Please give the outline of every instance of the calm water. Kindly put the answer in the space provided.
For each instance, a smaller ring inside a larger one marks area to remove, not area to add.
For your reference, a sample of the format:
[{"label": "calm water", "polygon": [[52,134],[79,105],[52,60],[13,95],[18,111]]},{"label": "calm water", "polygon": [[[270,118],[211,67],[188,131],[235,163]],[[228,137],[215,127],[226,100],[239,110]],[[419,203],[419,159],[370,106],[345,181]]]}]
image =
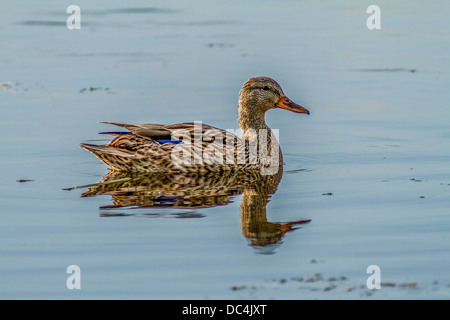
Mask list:
[{"label": "calm water", "polygon": [[[76,1],[81,9],[81,30],[66,29],[66,6],[52,1],[0,1],[0,84],[1,127],[0,234],[0,298],[49,298],[243,299],[450,299],[450,129],[449,125],[450,49],[448,2],[378,1],[381,11],[381,30],[366,29],[366,8],[373,2],[295,1],[252,1],[248,2],[174,1],[127,1]],[[248,235],[242,213],[244,196],[239,193],[216,200],[219,205],[206,208],[138,208],[134,205],[115,207],[111,194],[81,197],[87,188],[63,191],[68,187],[93,183],[102,179],[108,169],[94,157],[78,147],[80,142],[103,143],[109,139],[96,133],[112,129],[98,120],[134,123],[173,123],[196,120],[227,129],[237,128],[237,95],[244,80],[261,74],[277,79],[290,99],[309,108],[311,116],[293,114],[280,110],[269,111],[265,119],[272,128],[279,128],[285,164],[284,173],[276,191],[261,212],[266,226],[309,219],[269,245],[255,245]],[[366,286],[367,266],[380,266],[382,289],[370,291]],[[81,270],[81,290],[69,290],[66,285],[68,265],[78,265]]]}]

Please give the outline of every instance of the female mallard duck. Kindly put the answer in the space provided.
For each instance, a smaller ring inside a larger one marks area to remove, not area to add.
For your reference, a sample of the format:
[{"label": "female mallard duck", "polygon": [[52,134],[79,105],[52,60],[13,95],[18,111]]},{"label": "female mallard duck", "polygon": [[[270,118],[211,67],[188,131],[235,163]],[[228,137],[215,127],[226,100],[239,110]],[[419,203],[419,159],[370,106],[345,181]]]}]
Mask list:
[{"label": "female mallard duck", "polygon": [[220,129],[199,122],[183,123],[170,125],[154,124],[139,124],[135,125],[111,122],[102,122],[116,125],[125,128],[129,132],[103,132],[116,136],[112,141],[102,146],[81,143],[81,147],[91,152],[111,169],[115,171],[152,172],[203,172],[248,171],[263,170],[270,168],[267,174],[275,174],[282,165],[282,154],[275,135],[265,122],[265,112],[270,109],[281,108],[297,113],[303,113],[310,114],[308,110],[296,104],[285,96],[279,84],[271,78],[265,77],[254,77],[245,82],[239,93],[238,112],[238,120],[242,133],[242,138],[228,131]]}]

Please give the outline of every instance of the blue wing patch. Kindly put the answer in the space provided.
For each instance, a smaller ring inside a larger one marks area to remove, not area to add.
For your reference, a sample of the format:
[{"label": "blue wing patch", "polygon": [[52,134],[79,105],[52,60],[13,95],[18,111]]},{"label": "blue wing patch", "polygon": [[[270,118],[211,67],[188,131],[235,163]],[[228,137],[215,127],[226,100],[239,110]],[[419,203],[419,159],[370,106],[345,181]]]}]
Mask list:
[{"label": "blue wing patch", "polygon": [[177,144],[182,143],[182,141],[174,140],[163,139],[161,140],[156,140],[157,142],[161,144],[168,143]]}]

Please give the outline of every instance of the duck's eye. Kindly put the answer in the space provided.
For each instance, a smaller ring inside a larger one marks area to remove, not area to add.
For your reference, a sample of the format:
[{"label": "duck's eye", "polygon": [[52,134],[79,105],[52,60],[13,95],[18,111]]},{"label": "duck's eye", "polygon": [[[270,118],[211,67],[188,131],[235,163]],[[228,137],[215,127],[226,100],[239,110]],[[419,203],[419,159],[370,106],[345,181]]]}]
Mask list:
[{"label": "duck's eye", "polygon": [[271,89],[267,86],[264,86],[263,89],[265,91],[269,90]]}]

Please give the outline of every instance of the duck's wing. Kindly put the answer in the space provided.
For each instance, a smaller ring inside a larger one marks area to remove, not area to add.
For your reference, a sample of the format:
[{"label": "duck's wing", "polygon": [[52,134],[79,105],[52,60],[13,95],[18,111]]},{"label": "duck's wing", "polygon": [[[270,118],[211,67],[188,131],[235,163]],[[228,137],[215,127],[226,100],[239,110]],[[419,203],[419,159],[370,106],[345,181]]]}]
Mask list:
[{"label": "duck's wing", "polygon": [[[100,121],[100,123],[112,124],[126,129],[131,133],[140,136],[150,138],[154,140],[163,139],[170,139],[171,135],[171,130],[165,129],[165,125],[159,124],[129,124],[114,122]],[[113,134],[115,132],[105,132]]]},{"label": "duck's wing", "polygon": [[[164,140],[170,140],[174,137],[184,136],[188,135],[191,139],[191,143],[200,140],[206,142],[212,142],[218,135],[222,136],[223,141],[227,141],[224,139],[231,139],[235,140],[241,139],[231,132],[203,123],[189,122],[180,123],[168,125],[158,124],[129,124],[105,121],[100,121],[100,123],[112,124],[124,128],[135,135],[152,139],[157,141]],[[104,134],[108,134],[117,135],[122,133],[120,132],[101,132]]]},{"label": "duck's wing", "polygon": [[[210,171],[222,169],[235,169],[236,164],[251,163],[245,160],[249,154],[244,151],[245,146],[241,139],[232,133],[206,124],[193,122],[168,125],[156,124],[129,124],[113,122],[101,122],[116,125],[129,131],[127,132],[101,132],[105,134],[110,134],[116,137],[107,144],[99,146],[81,143],[81,147],[92,153],[109,167],[114,170],[147,172],[169,172],[183,169],[173,161],[172,152],[178,143],[188,144],[194,163],[183,163],[184,169],[194,171],[199,170]],[[204,165],[205,155],[217,160],[222,157],[223,161],[218,160],[218,165],[208,163]]]}]

